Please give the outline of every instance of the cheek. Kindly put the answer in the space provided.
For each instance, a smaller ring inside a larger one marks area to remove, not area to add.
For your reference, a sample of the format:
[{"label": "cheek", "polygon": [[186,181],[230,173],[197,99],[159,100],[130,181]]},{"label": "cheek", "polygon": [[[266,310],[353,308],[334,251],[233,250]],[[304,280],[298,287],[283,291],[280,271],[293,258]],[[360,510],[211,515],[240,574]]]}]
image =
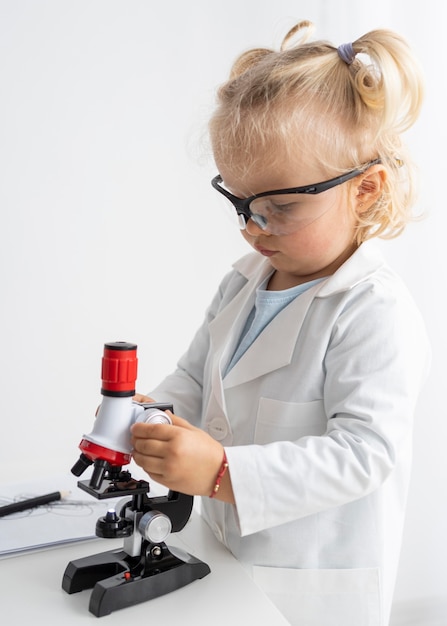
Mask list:
[{"label": "cheek", "polygon": [[301,258],[304,256],[311,257],[332,255],[343,249],[351,243],[355,237],[355,221],[347,211],[334,211],[330,214],[326,214],[321,220],[317,220],[307,227],[287,237],[283,238],[281,247],[284,252],[292,257],[298,256]]},{"label": "cheek", "polygon": [[294,234],[287,238],[287,241],[283,242],[282,249],[290,258],[297,257],[301,258],[314,256],[321,248],[326,248],[326,237],[329,241],[328,233],[325,231],[320,234],[313,229],[307,232],[304,230]]}]

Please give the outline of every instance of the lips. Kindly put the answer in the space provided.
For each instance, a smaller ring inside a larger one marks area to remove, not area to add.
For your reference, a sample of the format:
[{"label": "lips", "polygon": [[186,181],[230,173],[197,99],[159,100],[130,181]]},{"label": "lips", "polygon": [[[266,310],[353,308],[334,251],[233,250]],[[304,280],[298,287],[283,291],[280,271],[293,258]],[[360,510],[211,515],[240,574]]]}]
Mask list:
[{"label": "lips", "polygon": [[278,252],[271,250],[270,250],[260,246],[255,246],[255,249],[262,255],[268,257],[270,257],[276,254]]}]

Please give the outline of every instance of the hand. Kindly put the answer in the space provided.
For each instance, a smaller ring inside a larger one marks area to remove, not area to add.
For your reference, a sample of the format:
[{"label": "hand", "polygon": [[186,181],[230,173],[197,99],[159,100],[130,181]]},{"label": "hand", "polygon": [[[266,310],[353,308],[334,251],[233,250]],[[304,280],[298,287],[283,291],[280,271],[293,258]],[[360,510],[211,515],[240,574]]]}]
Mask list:
[{"label": "hand", "polygon": [[[222,445],[204,431],[191,425],[185,420],[169,412],[173,425],[136,423],[131,428],[131,440],[133,447],[133,459],[141,467],[157,482],[175,491],[190,495],[200,495],[209,496],[213,489],[217,475],[221,467],[224,452]],[[233,497],[229,475],[221,484],[221,488],[218,493],[219,498],[228,501],[232,501]]]},{"label": "hand", "polygon": [[140,403],[152,403],[156,401],[148,396],[141,394],[135,394],[132,399],[133,399],[133,401]]}]

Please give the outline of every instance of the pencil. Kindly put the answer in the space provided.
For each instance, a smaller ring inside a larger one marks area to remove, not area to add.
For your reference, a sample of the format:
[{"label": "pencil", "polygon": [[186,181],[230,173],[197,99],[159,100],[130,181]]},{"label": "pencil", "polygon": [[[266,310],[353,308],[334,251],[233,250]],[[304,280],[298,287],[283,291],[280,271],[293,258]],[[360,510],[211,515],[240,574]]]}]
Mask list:
[{"label": "pencil", "polygon": [[71,492],[58,491],[47,494],[11,503],[11,504],[0,507],[0,517],[19,512],[32,509],[49,503],[57,501],[67,496]]}]

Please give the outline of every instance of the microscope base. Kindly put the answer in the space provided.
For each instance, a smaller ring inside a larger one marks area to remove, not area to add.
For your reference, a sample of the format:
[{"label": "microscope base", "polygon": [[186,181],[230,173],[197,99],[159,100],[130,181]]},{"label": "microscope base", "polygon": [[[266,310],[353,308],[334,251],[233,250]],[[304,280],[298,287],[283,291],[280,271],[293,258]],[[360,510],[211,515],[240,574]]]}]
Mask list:
[{"label": "microscope base", "polygon": [[66,568],[62,583],[63,590],[70,594],[94,587],[90,599],[89,610],[94,616],[101,617],[109,614],[113,611],[146,601],[168,593],[204,577],[210,573],[210,568],[207,564],[187,553],[176,548],[169,548],[165,547],[165,552],[168,556],[163,561],[150,567],[148,571],[136,574],[131,562],[135,560],[122,550],[114,550],[71,561]]}]

